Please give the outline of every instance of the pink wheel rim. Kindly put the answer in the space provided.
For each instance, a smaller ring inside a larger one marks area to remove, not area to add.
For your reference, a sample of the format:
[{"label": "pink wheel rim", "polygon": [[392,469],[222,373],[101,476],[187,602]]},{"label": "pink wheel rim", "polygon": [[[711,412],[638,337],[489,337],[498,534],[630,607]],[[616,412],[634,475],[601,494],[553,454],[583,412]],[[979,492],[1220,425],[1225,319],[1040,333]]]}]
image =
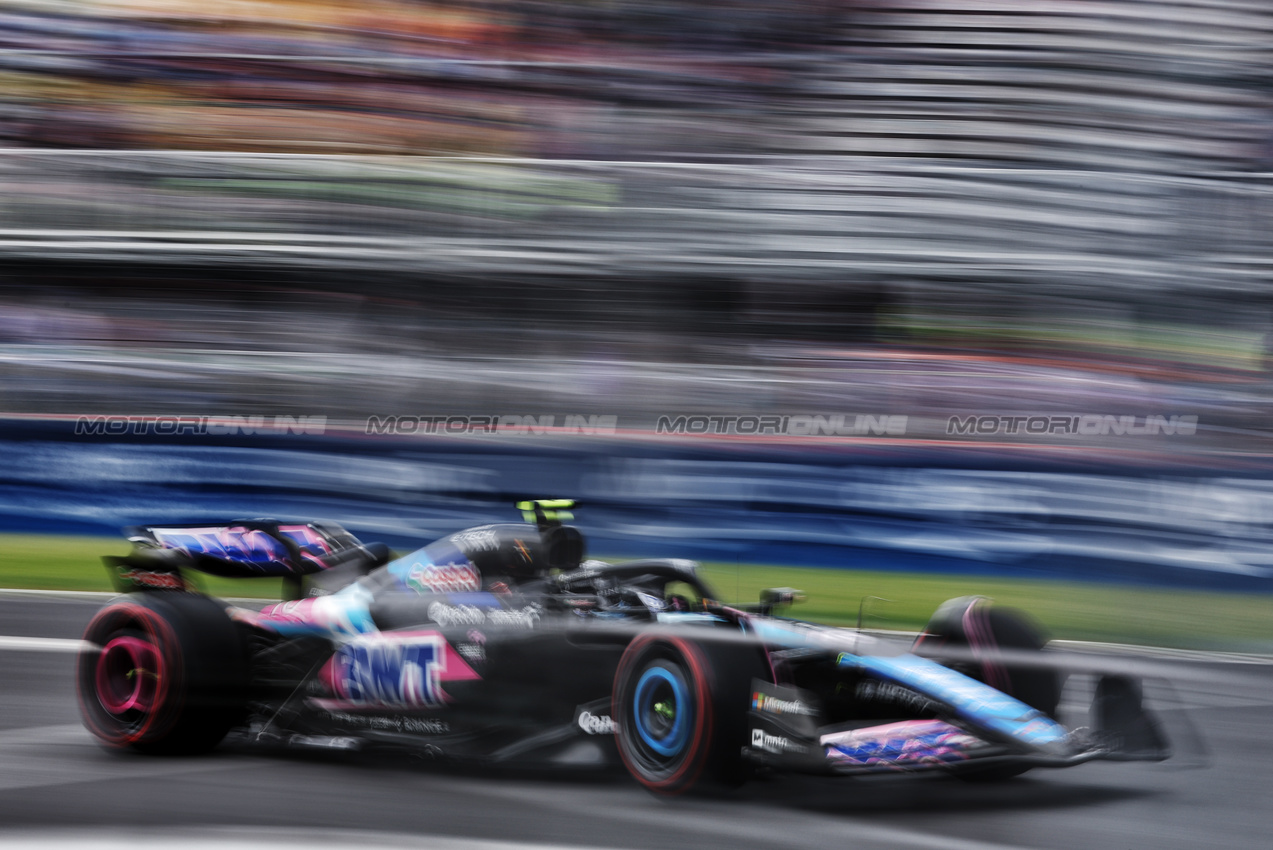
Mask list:
[{"label": "pink wheel rim", "polygon": [[149,713],[154,706],[162,672],[162,658],[154,645],[138,637],[120,636],[111,640],[101,651],[95,668],[95,687],[100,704],[112,715],[120,716],[130,712]]}]

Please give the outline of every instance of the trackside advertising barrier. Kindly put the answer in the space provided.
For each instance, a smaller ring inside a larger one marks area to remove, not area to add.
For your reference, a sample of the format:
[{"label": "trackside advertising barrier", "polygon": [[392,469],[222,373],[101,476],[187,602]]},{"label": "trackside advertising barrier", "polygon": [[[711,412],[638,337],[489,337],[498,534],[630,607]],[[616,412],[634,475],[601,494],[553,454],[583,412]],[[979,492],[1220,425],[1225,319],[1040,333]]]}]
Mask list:
[{"label": "trackside advertising barrier", "polygon": [[538,496],[579,499],[577,521],[597,556],[680,556],[712,561],[1090,580],[1226,590],[1273,592],[1273,463],[1261,458],[1182,459],[1163,450],[1061,452],[1050,446],[921,442],[887,434],[829,440],[683,439],[676,435],[632,435],[586,419],[570,433],[473,434],[371,434],[333,427],[318,417],[254,417],[233,425],[211,420],[85,427],[75,418],[0,418],[0,529],[13,532],[116,534],[125,525],[255,517],[326,519],[339,522],[364,539],[404,547],[479,523],[517,520],[514,501]]}]

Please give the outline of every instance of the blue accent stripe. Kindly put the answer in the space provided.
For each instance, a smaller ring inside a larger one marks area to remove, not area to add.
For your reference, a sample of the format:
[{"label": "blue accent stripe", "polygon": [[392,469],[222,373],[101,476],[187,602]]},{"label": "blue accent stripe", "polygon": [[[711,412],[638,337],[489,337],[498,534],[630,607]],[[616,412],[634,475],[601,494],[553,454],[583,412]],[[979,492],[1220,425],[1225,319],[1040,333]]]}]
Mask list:
[{"label": "blue accent stripe", "polygon": [[1029,747],[1051,751],[1066,744],[1068,738],[1066,730],[1039,711],[991,687],[927,659],[908,654],[889,658],[841,653],[837,660],[840,666],[861,669],[880,678],[912,688],[951,706],[961,718],[973,724],[1009,737]]}]

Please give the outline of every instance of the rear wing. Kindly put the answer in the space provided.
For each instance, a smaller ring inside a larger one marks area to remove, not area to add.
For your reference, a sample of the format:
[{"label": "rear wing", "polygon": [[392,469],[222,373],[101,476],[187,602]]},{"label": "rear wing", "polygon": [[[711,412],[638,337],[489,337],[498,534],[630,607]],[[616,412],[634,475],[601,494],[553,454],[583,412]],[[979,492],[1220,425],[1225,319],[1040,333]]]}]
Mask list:
[{"label": "rear wing", "polygon": [[191,569],[211,575],[230,578],[279,577],[297,582],[303,577],[332,570],[364,573],[389,560],[389,549],[382,543],[364,544],[338,524],[325,522],[281,522],[269,519],[253,519],[214,525],[182,526],[135,526],[123,530],[135,549],[127,556],[102,558],[118,590],[125,592],[136,590],[185,590],[188,584],[181,574],[183,569]]}]

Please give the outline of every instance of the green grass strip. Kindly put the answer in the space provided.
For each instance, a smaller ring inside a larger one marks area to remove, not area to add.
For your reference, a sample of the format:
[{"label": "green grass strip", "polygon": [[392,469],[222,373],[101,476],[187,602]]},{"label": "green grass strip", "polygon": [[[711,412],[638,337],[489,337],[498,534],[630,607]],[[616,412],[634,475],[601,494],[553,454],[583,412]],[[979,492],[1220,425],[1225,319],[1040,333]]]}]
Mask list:
[{"label": "green grass strip", "polygon": [[[88,591],[114,591],[101,557],[106,556],[125,556],[131,551],[131,545],[123,538],[12,534],[0,534],[0,587],[10,588]],[[282,586],[281,579],[225,579],[197,574],[195,579],[205,592],[218,596],[279,598]]]},{"label": "green grass strip", "polygon": [[[808,600],[783,613],[790,616],[835,625],[856,625],[861,607],[864,627],[918,631],[941,602],[957,596],[982,595],[1031,613],[1054,638],[1119,642],[1190,648],[1273,652],[1273,598],[1267,595],[1178,590],[1103,584],[961,575],[777,567],[705,563],[702,574],[725,601],[756,602],[762,588],[787,586],[803,590]],[[130,544],[119,538],[0,534],[0,587],[108,591],[112,589],[100,556],[128,554]],[[232,580],[198,576],[205,591],[220,596],[280,598],[281,582],[276,579]]]},{"label": "green grass strip", "polygon": [[704,564],[703,575],[724,598],[754,602],[764,587],[792,587],[802,590],[808,599],[783,613],[788,616],[836,625],[856,625],[861,607],[863,627],[919,631],[940,603],[958,596],[981,595],[1031,614],[1053,638],[1189,648],[1273,652],[1273,597],[1267,595],[1168,589],[1139,586],[963,575]]}]

